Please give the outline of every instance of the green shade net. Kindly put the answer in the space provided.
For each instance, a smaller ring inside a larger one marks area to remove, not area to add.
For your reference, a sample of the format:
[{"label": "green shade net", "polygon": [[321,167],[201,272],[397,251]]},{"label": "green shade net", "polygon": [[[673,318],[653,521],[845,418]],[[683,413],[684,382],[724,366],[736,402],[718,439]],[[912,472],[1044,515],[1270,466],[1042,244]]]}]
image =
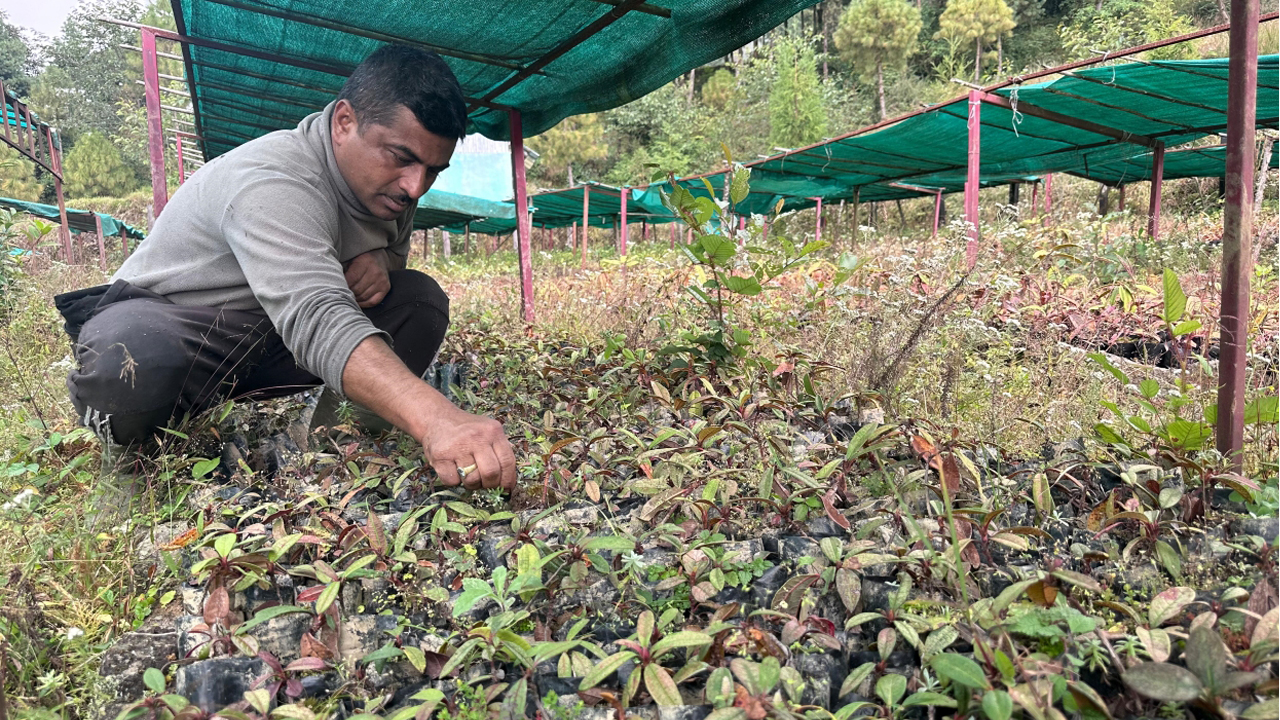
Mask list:
[{"label": "green shade net", "polygon": [[[183,45],[199,134],[204,138],[206,157],[211,158],[268,131],[289,127],[333,99],[350,69],[386,41],[401,41],[438,50],[457,76],[467,98],[481,98],[519,71],[583,32],[601,17],[619,12],[611,3],[588,0],[544,0],[534,3],[505,0],[387,0],[376,3],[347,3],[330,0],[171,0],[179,33],[278,57],[270,60],[194,45]],[[718,59],[766,32],[817,0],[651,0],[646,7],[671,17],[635,9],[621,16],[491,101],[521,111],[524,137],[536,136],[570,115],[606,110],[636,100],[691,69]],[[472,129],[496,140],[510,137],[507,111],[478,106],[471,114]],[[283,59],[312,66],[299,67]]]},{"label": "green shade net", "polygon": [[[1226,177],[1226,149],[1223,145],[1208,147],[1190,148],[1165,152],[1163,174],[1164,180],[1173,179],[1203,177]],[[1087,173],[1073,173],[1089,179],[1112,185],[1151,180],[1153,157],[1151,153],[1144,153],[1123,160],[1091,167]],[[1276,170],[1280,165],[1280,153],[1273,153],[1269,167]]]},{"label": "green shade net", "polygon": [[505,219],[514,222],[515,208],[511,203],[499,202],[432,189],[420,198],[414,217],[414,229],[425,229],[443,226],[455,227],[464,226],[468,223],[486,218]]},{"label": "green shade net", "polygon": [[[583,202],[585,193],[588,201],[587,224],[594,227],[610,227],[621,220],[621,200],[624,189],[597,183],[532,194],[529,198],[532,226],[547,228],[561,228],[583,223]],[[640,223],[661,224],[675,221],[675,217],[664,207],[657,195],[646,195],[637,189],[625,189],[629,194],[626,220],[631,224]],[[508,234],[516,229],[514,214],[504,217],[490,217],[482,222],[474,221],[469,222],[471,232],[490,234]],[[466,230],[466,222],[444,227],[452,233]],[[657,205],[651,202],[657,197]]]},{"label": "green shade net", "polygon": [[[817,197],[832,201],[857,199],[867,202],[898,199],[926,194],[911,187],[957,192],[964,189],[968,157],[967,98],[958,98],[874,132],[855,133],[797,151],[751,162],[751,194],[735,208],[739,212],[766,213],[782,202],[784,211],[813,206]],[[996,91],[1013,102],[1031,105],[1128,133],[1158,140],[1172,148],[1226,130],[1228,60],[1221,60],[1141,62],[1079,70],[1050,82]],[[1126,172],[1141,176],[1140,164],[1149,151],[1145,146],[984,103],[981,108],[980,184],[985,187],[1030,180],[1047,173],[1066,172],[1113,183]],[[1277,55],[1258,58],[1257,128],[1276,128],[1280,97],[1277,92]],[[1222,164],[1197,165],[1201,162],[1171,151],[1166,162],[1166,178],[1221,175]],[[702,177],[677,181],[695,194],[708,195]],[[717,196],[723,197],[724,174],[706,176]],[[668,186],[664,181],[647,189],[650,203]]]},{"label": "green shade net", "polygon": [[[68,208],[66,211],[68,223],[72,233],[88,232],[97,233],[97,228],[94,218],[95,214],[101,221],[103,233],[107,236],[125,236],[136,239],[145,238],[144,233],[110,215]],[[53,205],[30,202],[7,198],[0,198],[0,207],[18,211],[58,223],[61,222],[59,208]]]}]

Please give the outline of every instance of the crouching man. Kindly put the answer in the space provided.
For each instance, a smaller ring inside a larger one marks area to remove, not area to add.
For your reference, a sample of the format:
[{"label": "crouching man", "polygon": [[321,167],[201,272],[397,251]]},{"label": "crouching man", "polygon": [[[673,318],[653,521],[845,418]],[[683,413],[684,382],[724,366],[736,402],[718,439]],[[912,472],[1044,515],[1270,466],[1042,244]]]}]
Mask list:
[{"label": "crouching man", "polygon": [[278,397],[323,384],[327,395],[341,394],[414,437],[443,482],[471,487],[513,487],[516,477],[515,458],[500,422],[461,411],[421,379],[442,343],[449,320],[449,299],[432,277],[405,268],[416,203],[445,169],[466,126],[464,99],[456,78],[437,54],[402,46],[384,46],[356,67],[335,101],[289,130],[272,132],[211,160],[176,191],[147,238],[106,285],[57,297],[75,346],[78,367],[67,377],[71,400],[80,419],[109,447],[139,445],[165,426],[233,397]]}]

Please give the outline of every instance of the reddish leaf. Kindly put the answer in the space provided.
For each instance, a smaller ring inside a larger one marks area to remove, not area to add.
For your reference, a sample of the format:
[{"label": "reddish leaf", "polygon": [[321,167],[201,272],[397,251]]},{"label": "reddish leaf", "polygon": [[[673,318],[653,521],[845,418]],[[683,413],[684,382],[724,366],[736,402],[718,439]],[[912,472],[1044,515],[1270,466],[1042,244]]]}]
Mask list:
[{"label": "reddish leaf", "polygon": [[960,489],[960,470],[954,454],[949,452],[941,456],[941,463],[940,467],[936,468],[939,472],[942,487],[950,494],[954,493]]},{"label": "reddish leaf", "polygon": [[[1276,590],[1272,588],[1266,577],[1261,577],[1251,594],[1246,608],[1259,616],[1263,616],[1270,610],[1277,605]],[[1246,616],[1244,628],[1244,637],[1251,637],[1258,622],[1257,618]]]},{"label": "reddish leaf", "polygon": [[310,586],[298,592],[296,599],[298,603],[305,603],[314,602],[324,590],[325,585],[317,585],[315,586]]},{"label": "reddish leaf", "polygon": [[321,659],[316,657],[303,657],[288,664],[285,668],[286,671],[322,670],[328,668],[328,663]]},{"label": "reddish leaf", "polygon": [[842,528],[847,529],[851,527],[849,521],[838,511],[834,505],[834,497],[836,490],[833,488],[821,497],[822,502],[829,518]]},{"label": "reddish leaf", "polygon": [[302,637],[300,643],[300,655],[304,658],[310,658],[327,659],[332,657],[332,651],[323,643],[316,639],[314,635],[307,631]]},{"label": "reddish leaf", "polygon": [[285,690],[285,694],[290,698],[298,698],[303,694],[304,689],[300,681],[296,678],[290,678],[286,681]]},{"label": "reddish leaf", "polygon": [[371,548],[383,556],[387,553],[388,545],[385,529],[380,517],[371,509],[368,514],[366,532]]},{"label": "reddish leaf", "polygon": [[230,613],[230,599],[226,587],[219,586],[209,593],[203,607],[203,619],[210,625],[220,622]]},{"label": "reddish leaf", "polygon": [[934,457],[938,454],[938,450],[927,438],[922,435],[915,435],[911,437],[910,443],[913,450],[923,459],[931,462]]},{"label": "reddish leaf", "polygon": [[1043,581],[1038,581],[1027,588],[1027,593],[1033,602],[1044,607],[1052,607],[1056,600],[1058,593],[1058,589],[1054,586],[1045,584]]}]

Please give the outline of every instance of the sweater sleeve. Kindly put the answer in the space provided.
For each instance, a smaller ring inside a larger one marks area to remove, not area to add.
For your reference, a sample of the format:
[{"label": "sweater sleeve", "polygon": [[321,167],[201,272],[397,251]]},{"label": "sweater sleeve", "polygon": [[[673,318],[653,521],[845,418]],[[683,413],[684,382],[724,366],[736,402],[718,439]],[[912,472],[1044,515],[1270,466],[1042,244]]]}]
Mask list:
[{"label": "sweater sleeve", "polygon": [[336,208],[323,206],[313,189],[293,178],[273,177],[251,181],[234,194],[222,218],[223,233],[246,278],[249,287],[300,366],[321,378],[328,386],[341,393],[343,371],[352,352],[368,336],[379,335],[390,344],[390,335],[376,328],[359,307],[347,283],[337,255],[339,224]]}]

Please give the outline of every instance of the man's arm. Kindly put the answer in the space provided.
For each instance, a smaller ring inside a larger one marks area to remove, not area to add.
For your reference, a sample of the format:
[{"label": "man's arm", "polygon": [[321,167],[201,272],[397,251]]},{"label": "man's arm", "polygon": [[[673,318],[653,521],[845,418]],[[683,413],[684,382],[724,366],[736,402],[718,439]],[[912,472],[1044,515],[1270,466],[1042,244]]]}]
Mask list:
[{"label": "man's arm", "polygon": [[347,396],[413,436],[423,447],[426,458],[446,485],[457,485],[460,480],[458,468],[476,467],[462,481],[468,488],[501,486],[510,490],[516,483],[516,465],[514,456],[501,424],[490,418],[470,414],[455,407],[440,393],[412,373],[380,337],[370,336],[361,342],[350,356],[342,374],[343,388]]}]

